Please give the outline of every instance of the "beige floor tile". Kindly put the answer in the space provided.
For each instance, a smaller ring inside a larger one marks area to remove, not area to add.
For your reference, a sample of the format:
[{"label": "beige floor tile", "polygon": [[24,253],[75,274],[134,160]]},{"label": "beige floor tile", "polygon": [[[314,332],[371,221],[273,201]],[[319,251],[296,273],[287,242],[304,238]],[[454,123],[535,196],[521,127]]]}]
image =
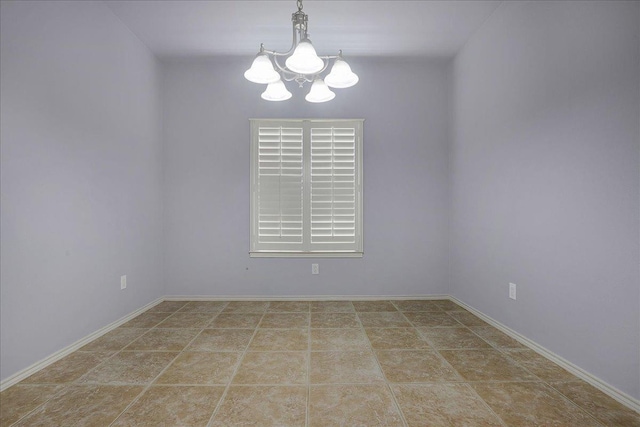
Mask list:
[{"label": "beige floor tile", "polygon": [[177,356],[177,352],[159,352],[123,351],[110,358],[79,379],[79,382],[84,383],[115,384],[146,384],[150,382]]},{"label": "beige floor tile", "polygon": [[463,308],[455,303],[449,300],[433,300],[434,304],[443,310],[448,311],[463,310]]},{"label": "beige floor tile", "polygon": [[353,301],[353,306],[357,312],[393,312],[397,311],[396,307],[389,301]]},{"label": "beige floor tile", "polygon": [[305,426],[306,412],[307,387],[301,386],[231,386],[213,420],[212,427],[233,426],[287,427]]},{"label": "beige floor tile", "polygon": [[490,345],[472,332],[467,328],[418,328],[420,333],[424,336],[433,347],[439,349],[461,349],[490,348]]},{"label": "beige floor tile", "polygon": [[307,352],[247,352],[244,357],[233,380],[233,384],[260,384],[265,385],[288,384],[305,384],[307,380],[307,367],[308,363]]},{"label": "beige floor tile", "polygon": [[526,347],[514,339],[495,328],[491,326],[472,326],[468,329],[470,329],[476,334],[486,341],[494,347],[499,348],[526,348]]},{"label": "beige floor tile", "polygon": [[398,310],[403,311],[442,311],[442,309],[437,305],[435,301],[429,300],[399,300],[397,301],[392,301]]},{"label": "beige floor tile", "polygon": [[187,304],[187,301],[164,301],[146,311],[146,313],[166,312],[171,313],[178,311],[182,307]]},{"label": "beige floor tile", "polygon": [[0,426],[80,426],[137,425],[168,426],[212,425],[299,426],[364,426],[389,425],[430,426],[521,426],[570,427],[611,426],[640,427],[639,415],[449,300],[396,300],[392,301],[166,301],[0,393]]},{"label": "beige floor tile", "polygon": [[361,322],[364,327],[377,327],[381,328],[392,327],[410,327],[412,326],[403,315],[402,312],[359,312],[358,316]]},{"label": "beige floor tile", "polygon": [[206,328],[242,328],[253,329],[258,325],[263,315],[261,314],[244,313],[238,314],[228,314],[222,313],[215,317]]},{"label": "beige floor tile", "polygon": [[310,302],[306,301],[271,301],[267,312],[304,312],[306,313],[310,311]]},{"label": "beige floor tile", "polygon": [[349,301],[312,301],[310,306],[311,312],[341,312],[346,313],[355,311],[353,304]]},{"label": "beige floor tile", "polygon": [[21,383],[4,390],[0,394],[0,426],[9,426],[51,398],[63,388],[59,385],[25,385]]},{"label": "beige floor tile", "polygon": [[155,312],[150,312],[148,311],[137,316],[131,320],[122,325],[121,327],[126,328],[151,328],[157,325],[171,315],[173,313]]},{"label": "beige floor tile", "polygon": [[374,349],[382,350],[389,349],[426,349],[431,347],[424,337],[421,336],[415,328],[367,328],[366,333]]},{"label": "beige floor tile", "polygon": [[151,330],[130,344],[124,349],[127,351],[137,350],[146,351],[182,351],[192,339],[196,337],[200,331],[199,329],[161,329],[157,328]]},{"label": "beige floor tile", "polygon": [[60,426],[74,426],[99,427],[108,426],[143,390],[142,386],[81,385],[71,385],[58,395],[46,403],[31,414],[21,420],[15,426],[43,427]]},{"label": "beige floor tile", "polygon": [[247,347],[255,331],[251,329],[204,329],[185,350],[190,351],[231,351],[235,352],[240,351],[244,351]]},{"label": "beige floor tile", "polygon": [[416,327],[458,327],[462,325],[459,322],[444,312],[404,312],[405,317]]},{"label": "beige floor tile", "polygon": [[308,349],[309,334],[307,329],[258,329],[254,338],[249,347],[249,351],[302,351]]},{"label": "beige floor tile", "polygon": [[24,380],[22,384],[37,383],[67,383],[75,381],[113,354],[113,352],[91,352],[77,351],[48,366]]},{"label": "beige floor tile", "polygon": [[453,382],[463,380],[456,372],[437,352],[428,350],[395,350],[391,351],[378,351],[376,354],[379,363],[388,381],[395,383],[445,382]]},{"label": "beige floor tile", "polygon": [[403,426],[400,414],[386,385],[380,384],[372,385],[326,385],[314,386],[310,387],[309,422],[310,427],[365,426],[369,427],[380,426]]},{"label": "beige floor tile", "polygon": [[240,359],[242,353],[238,352],[183,352],[176,359],[162,374],[156,381],[156,384],[200,384],[204,385],[221,384],[226,384],[230,381],[234,371]]},{"label": "beige floor tile", "polygon": [[264,313],[268,308],[270,303],[265,301],[230,301],[227,305],[223,311],[223,313]]},{"label": "beige floor tile", "polygon": [[304,328],[309,327],[309,313],[266,313],[262,319],[259,325],[260,328]]},{"label": "beige floor tile", "polygon": [[391,386],[409,427],[421,427],[425,426],[434,427],[465,426],[481,427],[502,426],[500,421],[486,406],[467,384],[448,384],[393,385]]},{"label": "beige floor tile", "polygon": [[354,313],[343,313],[321,312],[313,312],[311,315],[311,328],[358,328],[361,326],[356,314]]},{"label": "beige floor tile", "polygon": [[364,332],[360,329],[353,329],[342,328],[338,329],[311,329],[311,349],[316,351],[339,350],[347,351],[352,350],[365,350],[369,349],[369,342]]},{"label": "beige floor tile", "polygon": [[204,313],[196,312],[192,313],[176,312],[156,326],[159,328],[205,328],[213,319],[216,313]]},{"label": "beige floor tile", "polygon": [[637,413],[621,404],[589,384],[580,380],[569,382],[552,382],[551,386],[582,408],[606,425],[613,426],[640,427],[640,414]]},{"label": "beige floor tile", "polygon": [[332,384],[355,383],[373,383],[385,381],[372,351],[357,351],[351,352],[333,351],[331,352],[311,352],[310,377],[311,384]]},{"label": "beige floor tile", "polygon": [[482,320],[478,317],[466,311],[447,311],[448,316],[449,315],[465,326],[487,326],[487,323]]},{"label": "beige floor tile", "polygon": [[121,327],[113,330],[87,344],[80,349],[82,351],[110,351],[114,352],[122,349],[148,331],[150,329],[136,328],[121,328]]},{"label": "beige floor tile", "polygon": [[565,399],[548,385],[537,382],[524,382],[494,383],[475,383],[471,384],[474,389],[509,426],[519,427],[540,426],[579,427],[601,426],[586,413]]},{"label": "beige floor tile", "polygon": [[537,378],[498,351],[493,349],[487,349],[485,350],[440,350],[440,354],[452,365],[465,380],[470,381],[535,381]]},{"label": "beige floor tile", "polygon": [[211,417],[224,391],[224,387],[220,386],[152,386],[112,425],[116,427],[130,426],[141,427],[145,426],[152,427],[170,426],[195,427],[205,426]]},{"label": "beige floor tile", "polygon": [[219,312],[224,309],[227,303],[222,301],[191,301],[179,309],[179,312],[196,312],[215,313]]},{"label": "beige floor tile", "polygon": [[528,349],[505,349],[502,351],[518,363],[540,378],[546,381],[574,381],[578,379],[575,376],[558,365],[535,352],[535,351]]}]

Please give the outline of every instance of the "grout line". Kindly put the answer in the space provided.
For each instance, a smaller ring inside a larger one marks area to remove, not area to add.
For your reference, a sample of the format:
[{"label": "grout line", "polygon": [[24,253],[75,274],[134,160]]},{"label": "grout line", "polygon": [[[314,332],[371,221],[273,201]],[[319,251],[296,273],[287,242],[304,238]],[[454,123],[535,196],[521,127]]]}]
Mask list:
[{"label": "grout line", "polygon": [[[171,314],[155,325],[149,328],[148,331],[139,336],[124,347],[112,355],[107,359],[83,375],[81,378],[83,377],[103,363],[112,358],[117,354],[124,352],[127,347],[153,330],[164,329],[199,329],[199,331],[177,354],[143,389],[130,404],[125,407],[123,411],[110,423],[110,427],[114,423],[128,410],[141,398],[154,383],[175,361],[202,332],[207,327],[197,328],[159,328],[158,326],[178,312],[183,308],[188,305],[189,301],[184,304]],[[206,313],[213,315],[211,322],[221,311],[216,311],[214,312]],[[144,350],[129,350],[132,351],[146,351]],[[162,352],[171,352],[167,350]],[[223,309],[224,307],[228,304],[224,304]]]},{"label": "grout line", "polygon": [[[436,348],[426,335],[424,335],[420,329],[414,325],[415,329],[420,336],[429,344],[432,350],[437,356],[445,365],[450,367],[455,374],[466,387],[471,390],[472,393],[477,396],[488,411],[495,416],[498,421],[504,426],[502,427],[507,427],[506,423],[498,415],[479,395],[469,384],[463,376],[459,373],[455,367],[448,362],[440,352],[441,349]],[[413,326],[413,323],[405,316],[403,311],[403,315]],[[462,325],[467,329],[467,326]]]},{"label": "grout line", "polygon": [[589,411],[578,404],[571,399],[559,390],[557,389],[551,384],[545,380],[543,380],[544,383],[555,391],[563,397],[566,401],[580,409],[581,412],[585,413],[597,422],[604,427],[606,427],[606,426],[603,421],[602,421]]},{"label": "grout line", "polygon": [[460,373],[442,356],[438,350],[426,336],[421,333],[420,329],[413,324],[405,315],[403,311],[402,314],[413,327],[419,336],[425,340],[429,346],[428,350],[433,351],[440,360],[442,362],[447,366],[451,368],[451,369],[460,380],[464,382],[464,379]]},{"label": "grout line", "polygon": [[[501,348],[495,347],[496,350],[505,357],[523,369],[537,379],[536,381],[532,381],[530,382],[542,383],[550,388],[560,394],[565,401],[579,409],[579,411],[584,413],[591,418],[595,420],[598,424],[603,425],[600,420],[595,417],[591,412],[582,407],[558,390],[548,381],[537,375],[523,363],[510,356],[508,350],[531,351],[540,356],[540,355],[533,350],[528,348]],[[554,365],[563,369],[565,369],[551,361],[545,359]],[[579,378],[572,374],[577,380]],[[566,381],[569,382],[576,382],[574,381]]]},{"label": "grout line", "polygon": [[[255,327],[252,335],[245,349],[242,353],[229,379],[224,391],[219,400],[207,423],[207,427],[212,426],[212,422],[219,411],[226,397],[231,386],[232,382],[238,371],[247,353],[249,348],[259,329],[259,325],[262,320],[268,309],[268,304],[258,322],[258,323]],[[248,313],[234,313],[237,314],[250,314]]]},{"label": "grout line", "polygon": [[70,345],[48,356],[12,375],[4,380],[0,381],[0,392],[6,390],[14,385],[19,383],[56,362],[71,354],[126,323],[134,318],[159,304],[163,300],[160,298],[155,300],[111,323],[76,341]]},{"label": "grout line", "polygon": [[[521,348],[511,348],[499,347],[491,343],[471,329],[472,326],[484,326],[482,325],[463,325],[464,328],[488,344],[491,347],[485,348],[456,348],[448,349],[440,348],[435,350],[440,354],[440,350],[449,351],[465,351],[469,350],[492,351],[498,351],[498,352],[516,365],[524,370],[535,378],[534,380],[516,380],[480,381],[472,381],[464,380],[468,385],[474,394],[478,396],[486,408],[492,413],[506,426],[508,425],[475,390],[470,384],[475,383],[541,383],[541,382],[551,387],[553,387],[529,369],[526,366],[510,356],[507,350],[513,349],[520,350],[531,350],[525,347]],[[563,395],[570,403],[576,406],[592,418],[595,419],[595,417],[575,403]],[[599,423],[599,420],[595,420]],[[418,330],[422,334],[422,332]]]},{"label": "grout line", "polygon": [[[200,335],[205,328],[203,326],[198,333],[184,346],[182,350],[177,352],[176,356],[149,382],[130,404],[125,407],[120,413],[108,426],[111,426],[126,412],[137,403],[140,399],[152,386],[157,379],[169,368],[184,351],[187,347],[193,343]],[[154,327],[149,330],[158,329]],[[124,351],[123,348],[120,352]],[[190,329],[196,329],[195,327]],[[143,337],[146,333],[142,335]],[[172,316],[166,317],[168,318]]]},{"label": "grout line", "polygon": [[384,383],[398,412],[404,427],[408,427],[408,423],[397,399],[385,374],[379,361],[376,353],[374,349],[363,325],[360,318],[359,313],[356,313],[356,317],[361,326],[361,330],[364,335],[366,340],[369,345],[370,350],[382,375]]},{"label": "grout line", "polygon": [[[72,383],[68,384],[56,384],[63,386],[59,391],[55,393],[48,399],[43,402],[39,405],[34,408],[9,425],[9,427],[16,425],[22,420],[34,413],[40,408],[50,401],[62,394],[68,387]],[[22,386],[31,386],[32,384],[26,384]],[[35,387],[42,384],[33,384]],[[20,384],[19,383],[13,386]]]},{"label": "grout line", "polygon": [[640,400],[633,397],[600,379],[577,365],[567,360],[555,353],[482,312],[472,307],[455,297],[449,295],[448,299],[462,307],[487,323],[487,326],[491,327],[519,342],[525,347],[534,351],[571,373],[581,380],[596,388],[599,391],[610,397],[627,408],[640,414]]},{"label": "grout line", "polygon": [[508,425],[493,409],[476,391],[468,382],[464,384],[466,385],[466,387],[470,390],[472,394],[474,394],[488,411],[495,416],[498,421],[505,427],[508,427]]}]

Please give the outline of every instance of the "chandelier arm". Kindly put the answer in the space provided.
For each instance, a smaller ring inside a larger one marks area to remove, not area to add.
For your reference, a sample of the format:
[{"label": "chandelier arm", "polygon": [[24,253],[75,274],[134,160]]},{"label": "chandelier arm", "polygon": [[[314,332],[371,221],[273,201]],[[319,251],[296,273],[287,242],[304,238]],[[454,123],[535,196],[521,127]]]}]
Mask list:
[{"label": "chandelier arm", "polygon": [[283,53],[272,50],[270,50],[264,49],[263,45],[261,43],[261,52],[264,52],[273,56],[274,56],[274,62],[277,56],[285,56],[291,54],[294,50],[297,45],[297,32],[295,26],[293,27],[292,44],[290,48],[287,52],[283,52]]},{"label": "chandelier arm", "polygon": [[295,80],[299,82],[302,81],[306,82],[311,83],[314,81],[316,74],[312,75],[310,75],[298,74],[298,75]]},{"label": "chandelier arm", "polygon": [[302,87],[301,81],[303,84],[304,82],[311,83],[314,81],[314,77],[310,78],[305,75],[301,74],[290,74],[290,77],[284,76],[283,75],[283,79],[288,82],[295,81]]},{"label": "chandelier arm", "polygon": [[324,65],[322,69],[316,73],[315,73],[314,77],[322,73],[328,68],[329,62],[330,57],[320,57],[323,61]]},{"label": "chandelier arm", "polygon": [[278,56],[285,56],[282,54],[280,55],[274,55],[273,59],[275,64],[279,71],[283,72],[284,73],[292,73],[291,71],[286,68],[286,66],[282,66],[279,62],[278,60]]},{"label": "chandelier arm", "polygon": [[[279,71],[285,79],[286,81],[290,81],[302,78],[308,82],[313,82],[316,76],[320,74],[326,70],[328,66],[328,61],[323,61],[324,65],[321,70],[313,74],[303,74],[292,71],[285,66],[282,66],[278,61],[277,56],[274,56],[274,62]],[[286,76],[291,76],[293,77],[287,80]]]},{"label": "chandelier arm", "polygon": [[[294,49],[295,48],[293,48],[286,52],[279,52],[266,49],[262,48],[260,52],[275,56],[286,56],[290,54]],[[321,59],[326,60],[341,58],[341,55],[329,55],[319,56],[321,55],[317,56]]]}]

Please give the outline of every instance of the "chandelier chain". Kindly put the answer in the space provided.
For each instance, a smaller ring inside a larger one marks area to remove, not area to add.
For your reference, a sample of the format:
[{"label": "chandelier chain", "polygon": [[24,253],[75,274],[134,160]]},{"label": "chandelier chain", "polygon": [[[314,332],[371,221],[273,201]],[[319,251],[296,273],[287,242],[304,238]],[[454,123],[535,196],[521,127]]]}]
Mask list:
[{"label": "chandelier chain", "polygon": [[298,11],[302,11],[303,7],[302,0],[297,0],[297,3]]}]

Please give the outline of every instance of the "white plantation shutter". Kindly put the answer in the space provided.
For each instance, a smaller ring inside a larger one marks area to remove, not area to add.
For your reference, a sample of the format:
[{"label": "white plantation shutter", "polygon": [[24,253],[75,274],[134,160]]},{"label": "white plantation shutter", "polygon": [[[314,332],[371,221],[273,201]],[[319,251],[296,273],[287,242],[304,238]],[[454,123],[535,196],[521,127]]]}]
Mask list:
[{"label": "white plantation shutter", "polygon": [[303,129],[299,127],[265,127],[258,128],[257,144],[258,176],[257,199],[258,206],[257,215],[257,243],[265,248],[294,249],[300,250],[303,242],[303,187],[304,183],[303,168]]},{"label": "white plantation shutter", "polygon": [[356,223],[356,129],[352,127],[336,127],[329,124],[323,127],[312,126],[310,133],[311,155],[311,219],[310,224],[312,245],[330,244],[329,248],[340,248],[344,250],[355,249],[356,233],[355,227]]},{"label": "white plantation shutter", "polygon": [[362,120],[251,120],[251,184],[252,188],[251,209],[252,228],[251,235],[251,256],[362,256]]}]

